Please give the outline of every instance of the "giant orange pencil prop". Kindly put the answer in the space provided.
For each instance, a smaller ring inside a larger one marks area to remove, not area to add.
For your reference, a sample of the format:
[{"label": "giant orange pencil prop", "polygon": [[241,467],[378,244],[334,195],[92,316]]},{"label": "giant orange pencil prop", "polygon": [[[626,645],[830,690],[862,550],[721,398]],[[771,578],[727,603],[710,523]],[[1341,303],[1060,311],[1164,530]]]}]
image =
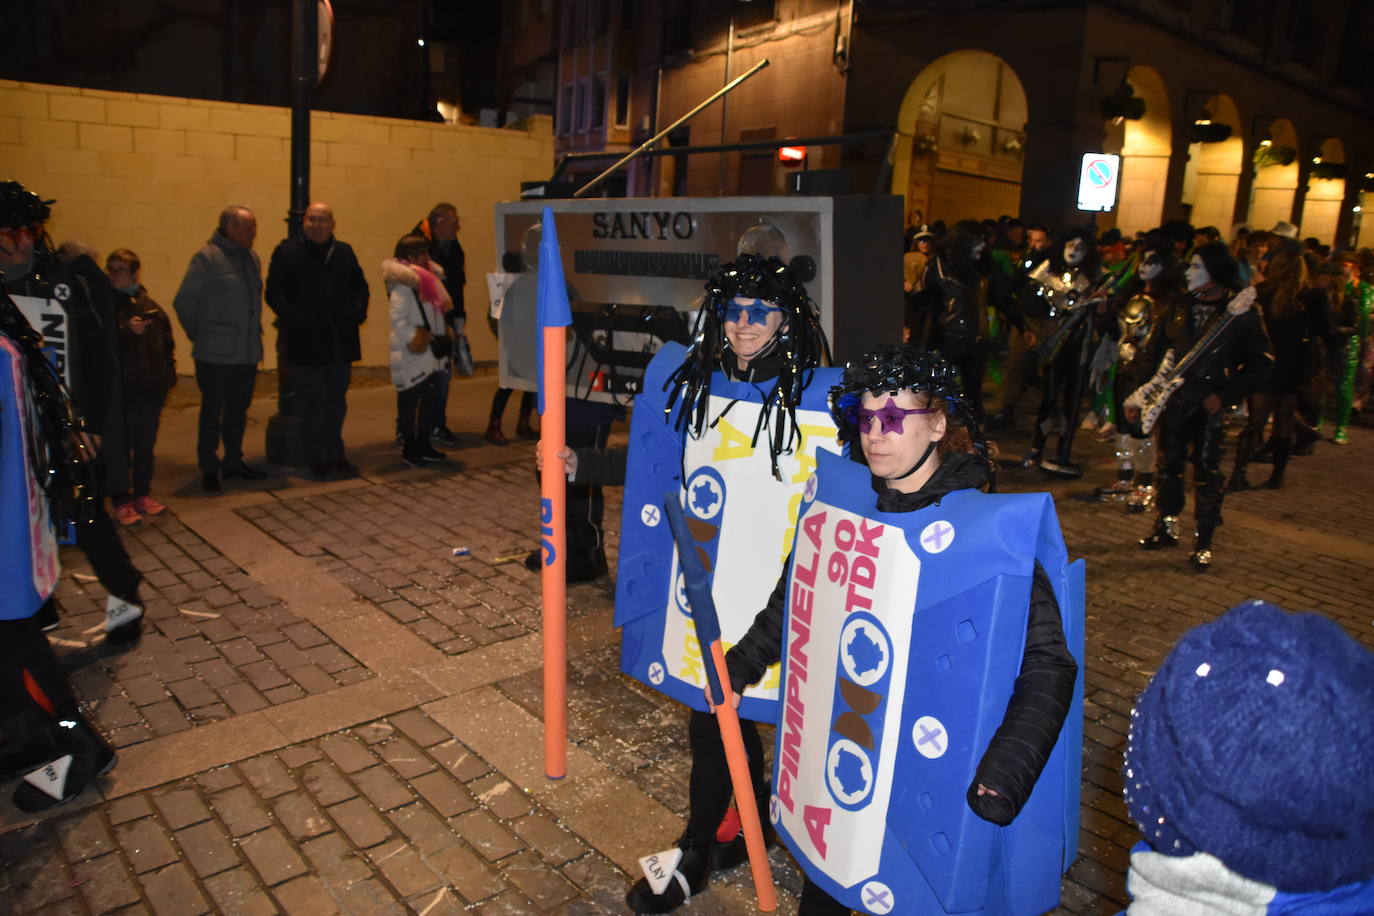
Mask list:
[{"label": "giant orange pencil prop", "polygon": [[664,495],[666,515],[676,543],[683,580],[703,658],[712,662],[704,666],[708,690],[720,728],[736,803],[744,832],[759,909],[769,913],[777,907],[776,891],[773,884],[751,777],[721,642],[721,630],[711,590],[711,584],[697,554],[677,493],[673,492]]},{"label": "giant orange pencil prop", "polygon": [[539,448],[542,456],[540,518],[543,649],[545,768],[547,778],[560,779],[566,775],[567,706],[566,701],[566,483],[563,462],[558,456],[565,446],[566,329],[571,323],[571,313],[553,214],[548,206],[542,211],[542,234],[539,249],[537,317],[540,334],[537,342],[540,370],[538,404],[541,420]]}]

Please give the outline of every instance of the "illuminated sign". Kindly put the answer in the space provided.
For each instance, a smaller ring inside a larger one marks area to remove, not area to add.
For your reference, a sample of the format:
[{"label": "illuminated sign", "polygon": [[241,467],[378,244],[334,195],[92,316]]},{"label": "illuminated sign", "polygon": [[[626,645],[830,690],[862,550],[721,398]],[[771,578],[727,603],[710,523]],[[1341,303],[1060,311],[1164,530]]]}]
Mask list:
[{"label": "illuminated sign", "polygon": [[784,146],[777,149],[777,158],[779,162],[785,165],[792,166],[798,165],[806,161],[807,157],[807,148],[804,146]]},{"label": "illuminated sign", "polygon": [[1085,211],[1111,211],[1115,205],[1119,180],[1120,159],[1118,155],[1099,153],[1085,153],[1082,159],[1078,189],[1077,209]]}]

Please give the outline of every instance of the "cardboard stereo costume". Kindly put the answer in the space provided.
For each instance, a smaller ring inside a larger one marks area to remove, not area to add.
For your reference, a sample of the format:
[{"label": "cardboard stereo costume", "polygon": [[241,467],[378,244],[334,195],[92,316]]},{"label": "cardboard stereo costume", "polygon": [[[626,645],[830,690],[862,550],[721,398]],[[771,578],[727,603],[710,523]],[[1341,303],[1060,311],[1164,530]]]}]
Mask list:
[{"label": "cardboard stereo costume", "polygon": [[[704,664],[690,614],[672,535],[663,517],[664,494],[679,492],[700,559],[709,573],[721,623],[723,646],[730,647],[741,638],[777,583],[792,545],[792,530],[806,481],[813,475],[818,452],[840,450],[826,401],[830,386],[839,382],[840,369],[816,369],[796,414],[799,436],[791,453],[778,456],[782,480],[773,477],[765,430],[756,447],[751,442],[770,381],[758,385],[728,380],[722,371],[712,375],[707,429],[698,440],[675,427],[680,402],[667,414],[665,381],[688,352],[681,344],[667,343],[657,353],[646,370],[643,392],[637,397],[631,425],[618,566],[615,625],[622,628],[621,670],[692,708],[704,711]],[[740,716],[759,721],[777,721],[778,671],[776,666],[741,697]]]},{"label": "cardboard stereo costume", "polygon": [[[844,458],[821,454],[817,477],[806,485],[789,576],[782,673],[784,702],[776,741],[770,819],[809,877],[836,899],[862,913],[1035,915],[1057,906],[1061,873],[1073,862],[1077,850],[1083,690],[1084,562],[1070,564],[1049,494],[987,494],[973,490],[956,491],[924,509],[907,513],[878,512],[867,468]],[[1060,607],[1067,646],[1080,665],[1072,705],[1056,745],[1024,809],[1010,826],[999,827],[978,817],[965,802],[968,785],[1007,708],[1024,650],[1033,567],[1037,559],[1047,573]]]}]

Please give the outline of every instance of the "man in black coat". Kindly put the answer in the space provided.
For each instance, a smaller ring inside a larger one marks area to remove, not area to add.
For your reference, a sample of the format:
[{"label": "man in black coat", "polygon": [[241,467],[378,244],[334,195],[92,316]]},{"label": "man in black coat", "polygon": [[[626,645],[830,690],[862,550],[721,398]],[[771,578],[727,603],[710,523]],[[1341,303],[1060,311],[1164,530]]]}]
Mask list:
[{"label": "man in black coat", "polygon": [[366,319],[369,287],[351,246],[334,238],[335,219],[329,204],[318,202],[309,205],[303,219],[303,238],[281,241],[271,257],[266,288],[266,302],[276,315],[278,331],[285,343],[307,464],[313,477],[327,479],[358,476],[358,468],[345,459],[342,431],[352,362],[361,359],[359,327]]}]

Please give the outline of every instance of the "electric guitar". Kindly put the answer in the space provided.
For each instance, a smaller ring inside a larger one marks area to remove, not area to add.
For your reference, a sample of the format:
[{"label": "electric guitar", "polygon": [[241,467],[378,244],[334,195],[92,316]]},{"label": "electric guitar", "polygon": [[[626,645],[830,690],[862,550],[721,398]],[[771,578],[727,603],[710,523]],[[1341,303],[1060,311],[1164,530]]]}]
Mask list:
[{"label": "electric guitar", "polygon": [[1226,312],[1198,342],[1179,360],[1172,348],[1166,352],[1155,375],[1125,399],[1124,406],[1137,408],[1141,414],[1137,426],[1141,437],[1149,435],[1170,398],[1184,383],[1184,374],[1200,356],[1212,348],[1238,316],[1250,310],[1256,298],[1255,287],[1247,287],[1227,302]]}]

